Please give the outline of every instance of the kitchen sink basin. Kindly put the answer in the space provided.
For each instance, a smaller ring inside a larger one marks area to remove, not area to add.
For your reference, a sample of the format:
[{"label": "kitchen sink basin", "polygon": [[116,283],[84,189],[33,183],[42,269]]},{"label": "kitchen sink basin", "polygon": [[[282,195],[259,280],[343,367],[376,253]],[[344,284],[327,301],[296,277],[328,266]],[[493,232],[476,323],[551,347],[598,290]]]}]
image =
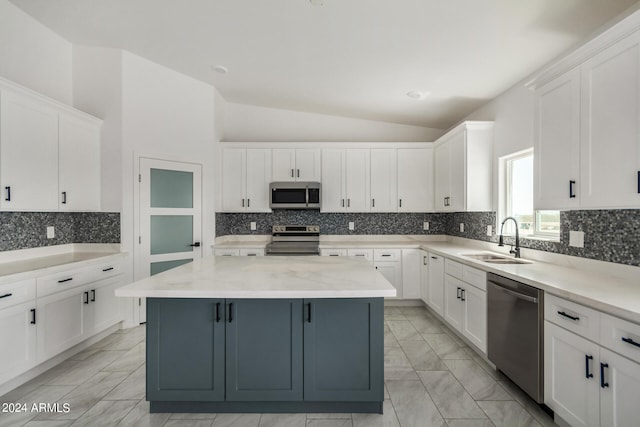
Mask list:
[{"label": "kitchen sink basin", "polygon": [[497,254],[487,253],[478,253],[476,254],[461,254],[463,256],[485,262],[489,263],[498,264],[528,264],[532,262],[512,257],[505,256]]}]

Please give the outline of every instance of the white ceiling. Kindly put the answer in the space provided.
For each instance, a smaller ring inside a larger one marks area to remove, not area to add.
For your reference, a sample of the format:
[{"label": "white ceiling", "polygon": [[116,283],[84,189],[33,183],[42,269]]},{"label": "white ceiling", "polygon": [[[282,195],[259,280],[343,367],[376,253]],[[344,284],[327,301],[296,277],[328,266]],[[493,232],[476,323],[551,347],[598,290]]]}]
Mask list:
[{"label": "white ceiling", "polygon": [[[16,5],[73,43],[121,48],[216,86],[227,101],[302,111],[313,112],[446,129],[550,60],[584,39],[634,4],[637,0],[324,0],[323,6],[314,6],[307,0],[10,0]],[[411,90],[430,91],[431,95],[421,102],[405,96]],[[211,68],[219,63],[230,70],[226,75],[215,73]]]}]

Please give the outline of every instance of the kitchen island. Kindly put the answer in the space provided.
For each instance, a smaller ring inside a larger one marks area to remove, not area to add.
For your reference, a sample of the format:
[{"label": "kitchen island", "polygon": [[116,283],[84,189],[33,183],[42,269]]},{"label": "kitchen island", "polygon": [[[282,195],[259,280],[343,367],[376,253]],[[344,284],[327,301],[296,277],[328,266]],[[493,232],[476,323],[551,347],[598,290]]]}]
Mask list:
[{"label": "kitchen island", "polygon": [[305,257],[208,257],[115,290],[118,297],[147,297],[147,395],[151,412],[364,412],[381,413],[383,401],[383,297],[395,296],[395,289],[382,275],[361,258]]}]

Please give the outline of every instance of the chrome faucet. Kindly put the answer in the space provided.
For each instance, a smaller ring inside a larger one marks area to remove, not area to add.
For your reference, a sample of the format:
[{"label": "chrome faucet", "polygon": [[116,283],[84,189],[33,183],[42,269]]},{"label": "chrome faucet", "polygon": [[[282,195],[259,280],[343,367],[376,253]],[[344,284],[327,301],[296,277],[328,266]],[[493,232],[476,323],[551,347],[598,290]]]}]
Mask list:
[{"label": "chrome faucet", "polygon": [[516,235],[515,240],[515,250],[512,244],[509,253],[516,255],[515,258],[520,258],[520,241],[519,236],[518,223],[515,218],[510,216],[504,219],[501,225],[501,227],[498,246],[504,246],[503,231],[504,225],[508,220],[512,220],[515,224],[515,231]]}]

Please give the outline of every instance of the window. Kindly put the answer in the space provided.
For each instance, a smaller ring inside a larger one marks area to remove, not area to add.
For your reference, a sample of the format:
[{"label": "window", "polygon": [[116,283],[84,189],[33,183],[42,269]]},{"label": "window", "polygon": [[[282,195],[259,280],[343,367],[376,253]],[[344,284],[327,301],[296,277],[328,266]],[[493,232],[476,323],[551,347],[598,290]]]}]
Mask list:
[{"label": "window", "polygon": [[[500,188],[500,217],[499,228],[505,217],[513,216],[518,222],[520,236],[527,237],[536,237],[558,239],[560,230],[560,216],[559,211],[534,211],[533,202],[533,186],[534,182],[533,165],[533,148],[500,158],[500,174],[502,178]],[[504,226],[504,234],[515,234],[514,222],[510,221]],[[497,233],[501,231],[498,227]]]}]

